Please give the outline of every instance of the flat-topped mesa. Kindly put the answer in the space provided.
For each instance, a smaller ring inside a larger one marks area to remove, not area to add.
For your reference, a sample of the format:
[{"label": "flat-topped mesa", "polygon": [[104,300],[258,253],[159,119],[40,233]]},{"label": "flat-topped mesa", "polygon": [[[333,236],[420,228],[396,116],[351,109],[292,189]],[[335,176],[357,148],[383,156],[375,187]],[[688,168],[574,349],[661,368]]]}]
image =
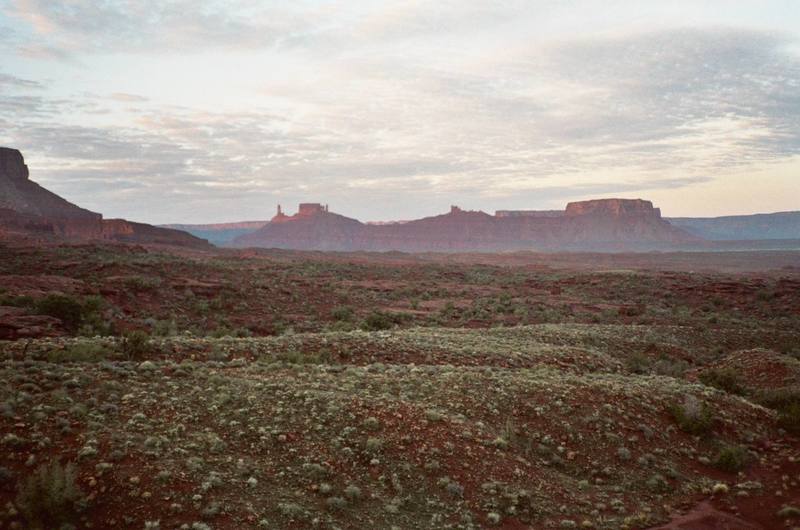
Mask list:
[{"label": "flat-topped mesa", "polygon": [[29,171],[27,166],[24,162],[23,156],[19,150],[4,147],[0,147],[0,178],[6,178],[9,180],[17,182],[26,181],[29,179]]},{"label": "flat-topped mesa", "polygon": [[232,245],[290,249],[351,251],[355,250],[424,252],[435,251],[505,251],[547,249],[622,249],[658,248],[698,239],[683,231],[677,229],[661,218],[660,210],[654,207],[650,201],[635,199],[602,199],[570,203],[564,211],[499,211],[493,216],[479,210],[465,210],[453,204],[447,213],[399,223],[366,224],[328,211],[328,207],[318,203],[302,203],[296,215],[285,216],[281,210],[270,223],[255,231],[238,237],[232,241]]},{"label": "flat-topped mesa", "polygon": [[625,217],[631,217],[661,219],[661,213],[659,208],[654,208],[651,201],[639,199],[596,199],[594,200],[571,202],[567,204],[565,214],[567,217],[584,216]]},{"label": "flat-topped mesa", "polygon": [[308,216],[312,216],[321,213],[328,212],[328,206],[317,203],[300,203],[299,206],[297,215],[303,217]]}]

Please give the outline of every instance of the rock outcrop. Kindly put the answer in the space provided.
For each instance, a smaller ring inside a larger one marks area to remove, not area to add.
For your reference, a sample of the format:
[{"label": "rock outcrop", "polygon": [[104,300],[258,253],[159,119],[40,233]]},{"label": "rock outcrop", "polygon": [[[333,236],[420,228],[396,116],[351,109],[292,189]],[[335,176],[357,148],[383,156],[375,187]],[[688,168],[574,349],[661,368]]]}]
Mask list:
[{"label": "rock outcrop", "polygon": [[296,215],[288,216],[280,211],[271,221],[256,231],[233,240],[233,246],[244,247],[250,246],[308,250],[353,250],[425,252],[432,251],[584,250],[630,250],[660,248],[700,240],[661,218],[660,210],[647,201],[636,199],[601,199],[570,203],[560,215],[550,211],[540,215],[534,211],[517,212],[505,211],[494,216],[478,211],[465,211],[455,206],[446,214],[400,223],[368,224],[330,212],[319,204],[305,204]]},{"label": "rock outcrop", "polygon": [[277,248],[313,250],[346,250],[358,248],[363,237],[363,231],[367,226],[354,219],[328,212],[321,204],[302,204],[297,214],[288,217],[281,211],[268,223],[255,232],[238,237],[233,242],[234,246],[245,247],[251,246],[256,247],[265,246]]},{"label": "rock outcrop", "polygon": [[0,237],[16,235],[69,240],[107,240],[138,243],[149,243],[200,248],[210,248],[209,243],[186,232],[118,219],[105,220],[101,214],[89,211],[69,202],[30,180],[28,168],[21,153],[14,149],[0,147]]},{"label": "rock outcrop", "polygon": [[591,200],[568,203],[565,210],[565,216],[570,217],[583,216],[612,217],[620,218],[628,217],[660,219],[661,215],[660,209],[654,208],[652,202],[639,199],[596,199]]},{"label": "rock outcrop", "polygon": [[0,147],[0,208],[12,210],[19,213],[55,219],[68,219],[97,220],[101,219],[102,215],[79,207],[44,188],[29,179],[29,171],[21,153],[17,150],[8,148]]}]

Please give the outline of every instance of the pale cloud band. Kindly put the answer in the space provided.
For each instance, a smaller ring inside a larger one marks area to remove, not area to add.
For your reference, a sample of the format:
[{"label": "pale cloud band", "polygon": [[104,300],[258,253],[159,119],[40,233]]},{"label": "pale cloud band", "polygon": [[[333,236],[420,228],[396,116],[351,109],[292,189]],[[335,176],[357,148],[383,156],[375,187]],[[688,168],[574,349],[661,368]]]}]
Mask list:
[{"label": "pale cloud band", "polygon": [[[500,6],[474,2],[359,3],[311,2],[288,3],[234,2],[112,2],[21,0],[8,3],[0,51],[13,58],[0,70],[0,143],[24,149],[37,179],[80,204],[107,214],[157,222],[197,222],[269,217],[275,204],[317,199],[363,219],[406,218],[436,212],[456,201],[467,207],[557,207],[569,199],[616,194],[659,197],[666,212],[680,213],[680,193],[697,187],[707,192],[754,168],[766,175],[773,164],[783,169],[761,193],[775,193],[777,208],[800,207],[787,202],[799,184],[786,177],[785,164],[796,164],[800,145],[800,59],[797,34],[786,28],[717,22],[699,12],[688,24],[647,3],[609,2],[606,14],[592,13],[589,2],[538,2],[509,2]],[[714,205],[711,197],[709,214],[748,210],[748,204]],[[634,12],[633,25],[618,12]]]}]

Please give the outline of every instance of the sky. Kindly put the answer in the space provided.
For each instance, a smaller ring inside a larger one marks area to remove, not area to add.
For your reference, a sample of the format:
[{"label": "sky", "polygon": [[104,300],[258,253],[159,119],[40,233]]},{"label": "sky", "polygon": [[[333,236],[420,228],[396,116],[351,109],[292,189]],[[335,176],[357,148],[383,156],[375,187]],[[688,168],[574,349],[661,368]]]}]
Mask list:
[{"label": "sky", "polygon": [[519,0],[288,1],[226,0],[0,0],[0,144],[22,150],[33,180],[83,207],[114,217],[154,223],[207,223],[271,218],[278,203],[291,214],[299,201],[328,203],[330,210],[365,221],[409,219],[446,212],[452,204],[467,209],[561,209],[569,201],[608,197],[651,199],[668,216],[710,216],[800,209],[800,2],[793,0]]}]

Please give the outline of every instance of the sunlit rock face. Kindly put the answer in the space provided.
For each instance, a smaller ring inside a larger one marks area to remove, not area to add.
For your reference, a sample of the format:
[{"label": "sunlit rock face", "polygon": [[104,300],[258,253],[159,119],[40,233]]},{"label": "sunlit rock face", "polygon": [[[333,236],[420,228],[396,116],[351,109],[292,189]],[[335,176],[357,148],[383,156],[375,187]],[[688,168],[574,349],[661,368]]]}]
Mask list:
[{"label": "sunlit rock face", "polygon": [[660,209],[654,208],[651,201],[636,199],[597,199],[595,200],[581,201],[568,203],[565,212],[565,216],[583,216],[587,215],[600,216],[623,217],[636,217],[657,219],[661,219],[661,214]]}]

